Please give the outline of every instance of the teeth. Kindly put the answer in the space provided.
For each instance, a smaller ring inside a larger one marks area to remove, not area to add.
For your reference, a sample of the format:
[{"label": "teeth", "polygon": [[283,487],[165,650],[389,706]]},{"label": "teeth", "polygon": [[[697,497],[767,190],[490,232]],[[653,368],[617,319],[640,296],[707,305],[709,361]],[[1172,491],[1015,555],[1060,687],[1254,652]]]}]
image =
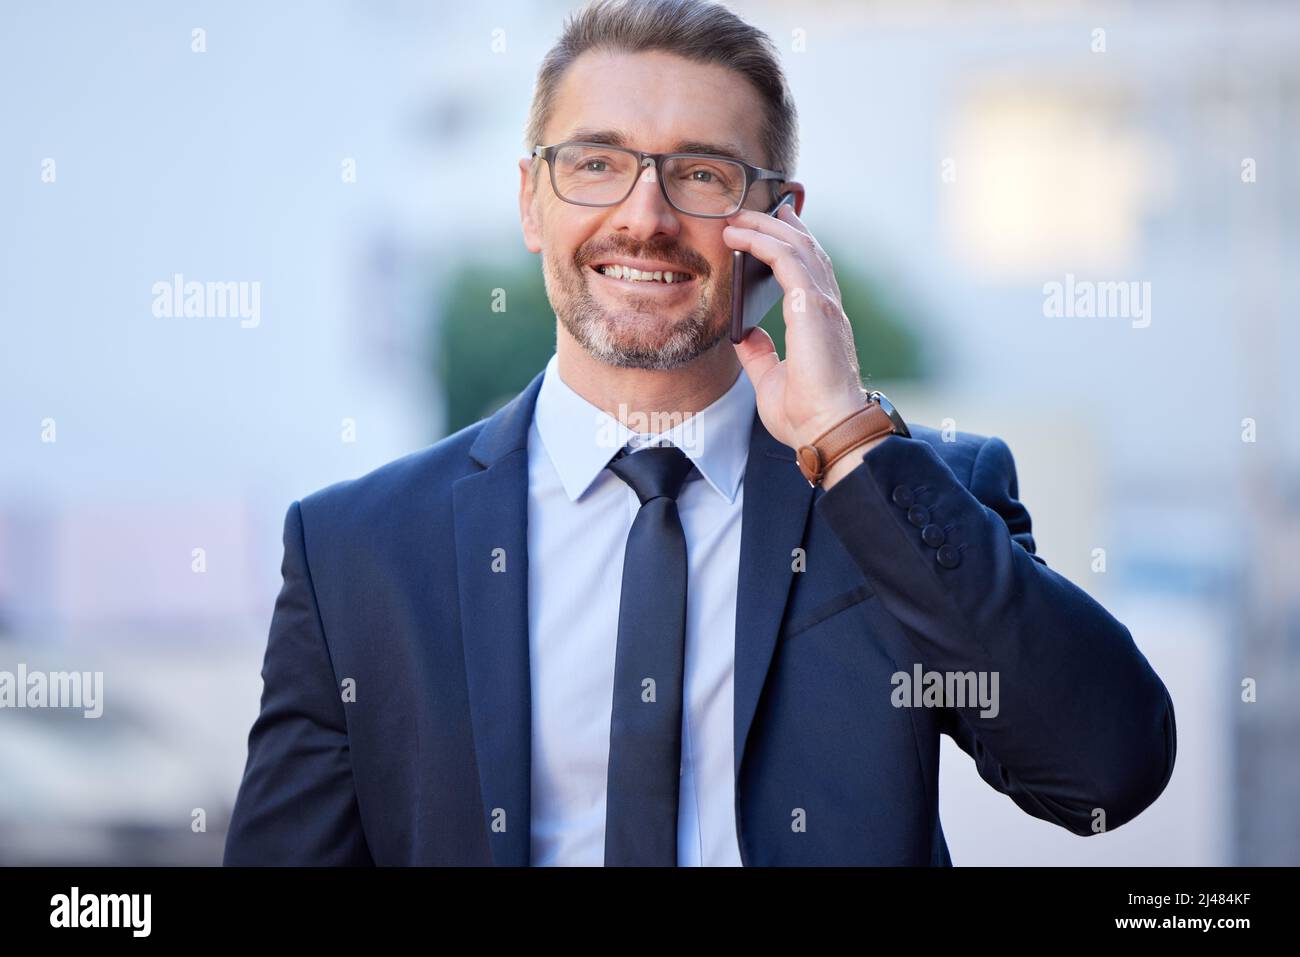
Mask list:
[{"label": "teeth", "polygon": [[689,281],[690,275],[684,272],[660,271],[643,271],[615,264],[600,267],[600,271],[606,276],[625,280],[646,282],[651,281],[669,283]]}]

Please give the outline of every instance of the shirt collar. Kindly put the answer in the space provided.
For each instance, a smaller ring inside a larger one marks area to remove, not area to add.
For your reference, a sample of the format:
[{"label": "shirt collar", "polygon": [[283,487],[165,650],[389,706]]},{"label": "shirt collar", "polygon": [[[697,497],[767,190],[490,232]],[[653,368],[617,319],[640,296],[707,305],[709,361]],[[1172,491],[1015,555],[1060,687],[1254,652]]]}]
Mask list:
[{"label": "shirt collar", "polygon": [[534,409],[534,421],[544,446],[571,501],[576,501],[592,484],[618,450],[631,441],[638,445],[655,444],[664,439],[683,450],[710,486],[730,504],[736,499],[747,459],[754,416],[756,412],[755,392],[742,368],[730,388],[706,408],[683,421],[646,424],[672,427],[656,431],[637,432],[587,401],[563,381],[558,372],[558,356],[553,354],[547,364]]}]

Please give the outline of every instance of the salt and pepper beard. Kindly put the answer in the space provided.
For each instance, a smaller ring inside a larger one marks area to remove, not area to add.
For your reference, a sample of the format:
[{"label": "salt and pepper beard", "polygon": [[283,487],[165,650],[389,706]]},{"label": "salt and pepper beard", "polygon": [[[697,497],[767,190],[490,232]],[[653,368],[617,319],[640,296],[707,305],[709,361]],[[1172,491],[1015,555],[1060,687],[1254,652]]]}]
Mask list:
[{"label": "salt and pepper beard", "polygon": [[[597,302],[584,281],[583,270],[591,271],[589,265],[575,261],[573,267],[556,272],[550,257],[542,251],[542,267],[546,292],[558,318],[572,337],[594,358],[616,367],[655,370],[669,370],[686,365],[715,346],[730,332],[730,301],[715,295],[717,288],[730,289],[730,283],[705,285],[699,272],[694,273],[701,288],[700,297],[685,318],[674,323],[660,344],[651,347],[643,344],[647,334],[663,329],[655,315],[658,305],[653,296],[630,296],[619,320],[611,318],[609,309]],[[633,344],[624,343],[633,329],[640,333]]]}]

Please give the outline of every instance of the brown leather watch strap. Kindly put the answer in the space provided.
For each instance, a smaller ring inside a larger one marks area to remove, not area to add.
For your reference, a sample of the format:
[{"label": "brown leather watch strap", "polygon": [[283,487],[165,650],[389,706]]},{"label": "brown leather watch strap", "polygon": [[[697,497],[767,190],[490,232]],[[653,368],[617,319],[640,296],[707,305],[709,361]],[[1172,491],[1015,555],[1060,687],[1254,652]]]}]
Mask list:
[{"label": "brown leather watch strap", "polygon": [[810,485],[815,486],[821,482],[827,470],[837,461],[851,450],[876,438],[896,431],[894,423],[875,398],[870,398],[863,407],[853,412],[833,425],[810,443],[799,448],[796,455],[798,466]]}]

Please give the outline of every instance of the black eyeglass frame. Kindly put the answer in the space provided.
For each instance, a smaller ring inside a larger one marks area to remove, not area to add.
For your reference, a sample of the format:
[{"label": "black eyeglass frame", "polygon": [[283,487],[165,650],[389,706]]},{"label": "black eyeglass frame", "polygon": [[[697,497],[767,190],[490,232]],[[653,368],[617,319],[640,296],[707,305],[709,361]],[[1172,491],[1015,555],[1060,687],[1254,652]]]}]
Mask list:
[{"label": "black eyeglass frame", "polygon": [[[625,153],[636,157],[639,171],[652,164],[655,168],[657,181],[664,199],[671,207],[684,215],[702,218],[723,219],[732,216],[742,208],[751,188],[755,183],[767,181],[785,183],[784,172],[754,166],[734,157],[715,154],[673,152],[655,153],[636,150],[630,148],[586,141],[564,141],[550,146],[535,145],[531,156],[545,160],[549,170],[552,188],[558,198],[572,204],[599,208],[615,206],[625,201],[637,184],[640,176],[634,177],[626,193],[615,201],[603,203],[582,202],[569,199],[561,194],[556,183],[553,158],[557,150],[567,146],[586,146]],[[681,209],[668,194],[661,165],[664,160],[678,157],[719,160],[739,165],[745,172],[745,185],[735,208],[725,213],[696,213]]]}]

